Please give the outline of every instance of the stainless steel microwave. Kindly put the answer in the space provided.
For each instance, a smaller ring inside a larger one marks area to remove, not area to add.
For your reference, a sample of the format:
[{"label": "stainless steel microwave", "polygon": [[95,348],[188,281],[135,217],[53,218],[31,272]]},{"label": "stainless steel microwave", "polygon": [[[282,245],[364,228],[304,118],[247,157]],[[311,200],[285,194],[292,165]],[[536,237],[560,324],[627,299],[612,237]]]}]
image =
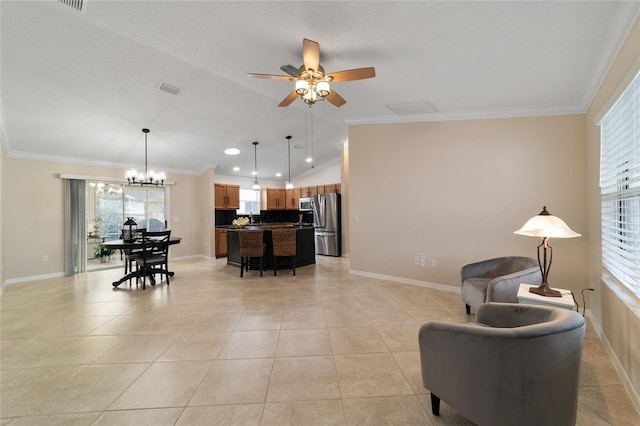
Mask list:
[{"label": "stainless steel microwave", "polygon": [[313,198],[309,197],[299,198],[299,210],[302,211],[313,211]]}]

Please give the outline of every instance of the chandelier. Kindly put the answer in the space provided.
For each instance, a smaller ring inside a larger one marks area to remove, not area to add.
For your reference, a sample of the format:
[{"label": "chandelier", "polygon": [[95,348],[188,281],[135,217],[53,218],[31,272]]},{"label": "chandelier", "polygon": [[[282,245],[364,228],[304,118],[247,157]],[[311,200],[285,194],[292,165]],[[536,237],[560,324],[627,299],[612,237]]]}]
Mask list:
[{"label": "chandelier", "polygon": [[295,85],[295,91],[305,103],[311,105],[318,101],[323,100],[330,94],[330,87],[329,83],[333,78],[325,75],[323,66],[318,66],[319,70],[315,71],[311,69],[304,69],[304,64],[300,69],[300,73]]},{"label": "chandelier", "polygon": [[143,127],[142,131],[145,136],[145,165],[144,172],[136,170],[135,168],[128,170],[125,175],[129,184],[132,185],[136,184],[142,186],[147,185],[162,186],[166,178],[166,174],[162,171],[156,172],[154,169],[148,170],[147,157],[147,137],[150,130]]}]

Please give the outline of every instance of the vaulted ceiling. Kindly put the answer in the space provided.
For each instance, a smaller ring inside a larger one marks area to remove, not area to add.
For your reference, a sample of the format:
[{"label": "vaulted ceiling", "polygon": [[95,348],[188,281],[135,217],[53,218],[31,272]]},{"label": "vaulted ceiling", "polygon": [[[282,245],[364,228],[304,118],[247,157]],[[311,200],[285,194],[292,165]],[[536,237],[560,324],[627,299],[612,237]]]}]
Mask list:
[{"label": "vaulted ceiling", "polygon": [[[149,164],[170,171],[196,174],[215,166],[217,174],[249,177],[254,167],[253,141],[258,141],[258,169],[260,178],[285,181],[288,173],[286,135],[292,135],[291,173],[294,178],[311,170],[304,157],[312,151],[316,168],[335,160],[347,138],[347,124],[578,113],[584,112],[632,24],[638,16],[638,1],[437,1],[416,2],[394,1],[365,2],[361,1],[146,1],[82,0],[81,12],[58,0],[20,1],[0,1],[0,46],[1,142],[6,156],[126,167],[141,166],[144,160],[144,127],[149,128]],[[247,78],[247,73],[282,74],[281,65],[301,66],[303,37],[320,43],[320,62],[327,72],[371,66],[376,67],[376,78],[331,85],[348,102],[339,109],[325,101],[308,108],[300,99],[283,109],[277,104],[293,90],[293,82]],[[177,96],[158,89],[162,82],[182,89]],[[241,148],[241,154],[232,158],[222,152],[229,147]]]}]

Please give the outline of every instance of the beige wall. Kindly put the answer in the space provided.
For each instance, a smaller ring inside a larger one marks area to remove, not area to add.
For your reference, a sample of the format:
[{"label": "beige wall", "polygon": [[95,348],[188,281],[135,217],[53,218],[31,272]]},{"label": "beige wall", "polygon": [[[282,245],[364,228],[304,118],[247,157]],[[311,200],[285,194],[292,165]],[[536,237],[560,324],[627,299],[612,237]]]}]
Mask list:
[{"label": "beige wall", "polygon": [[5,280],[4,255],[5,251],[4,224],[4,216],[5,218],[4,210],[5,206],[4,199],[4,185],[5,181],[4,176],[4,168],[5,160],[4,151],[0,148],[0,289]]},{"label": "beige wall", "polygon": [[596,289],[590,303],[596,324],[602,331],[605,345],[608,349],[628,388],[633,388],[631,395],[635,402],[636,407],[640,407],[640,300],[624,288],[610,281],[605,282],[601,279],[602,275],[600,219],[599,159],[600,149],[600,134],[597,122],[619,96],[640,69],[640,20],[637,20],[595,97],[586,115],[588,158],[588,195],[589,231],[593,241],[589,248],[589,274],[590,286]]},{"label": "beige wall", "polygon": [[338,160],[325,165],[311,169],[294,180],[294,186],[299,187],[314,186],[328,184],[341,183],[341,176],[342,172],[341,169],[342,163]]},{"label": "beige wall", "polygon": [[[64,271],[64,184],[59,174],[122,178],[124,170],[115,168],[88,166],[8,158],[2,162],[2,182],[12,182],[12,185],[2,185],[2,202],[5,207],[3,214],[2,236],[5,242],[5,246],[11,249],[2,251],[3,269],[3,283],[36,276],[61,275]],[[172,248],[172,257],[183,257],[208,254],[204,241],[200,206],[203,198],[202,188],[205,184],[206,178],[188,175],[168,174],[168,180],[177,183],[170,188],[169,223],[174,234],[183,238],[181,244]],[[48,262],[42,262],[42,255],[48,255]]]},{"label": "beige wall", "polygon": [[[351,269],[368,274],[388,276],[400,279],[459,287],[459,268],[466,263],[498,256],[519,255],[536,256],[537,239],[512,234],[530,218],[539,213],[545,204],[553,214],[562,218],[584,237],[570,240],[555,239],[551,243],[555,250],[550,282],[554,286],[579,291],[588,285],[587,274],[586,153],[584,115],[564,116],[349,126],[349,212]],[[418,253],[426,253],[427,265],[423,267],[413,265]],[[437,266],[430,267],[433,259]]]}]

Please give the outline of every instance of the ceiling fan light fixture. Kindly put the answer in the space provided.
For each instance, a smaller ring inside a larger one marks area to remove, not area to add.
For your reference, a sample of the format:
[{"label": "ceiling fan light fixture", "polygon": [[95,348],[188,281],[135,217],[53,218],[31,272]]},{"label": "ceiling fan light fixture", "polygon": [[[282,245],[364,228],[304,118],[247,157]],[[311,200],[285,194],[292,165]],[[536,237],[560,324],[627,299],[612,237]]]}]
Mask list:
[{"label": "ceiling fan light fixture", "polygon": [[309,83],[305,80],[297,80],[295,86],[295,90],[298,95],[303,96],[307,95],[309,91]]},{"label": "ceiling fan light fixture", "polygon": [[317,95],[315,91],[315,88],[313,88],[307,92],[302,98],[304,102],[310,105],[314,104],[317,100]]},{"label": "ceiling fan light fixture", "polygon": [[316,92],[319,97],[323,99],[330,93],[330,87],[329,82],[325,81],[319,81],[316,86]]}]

